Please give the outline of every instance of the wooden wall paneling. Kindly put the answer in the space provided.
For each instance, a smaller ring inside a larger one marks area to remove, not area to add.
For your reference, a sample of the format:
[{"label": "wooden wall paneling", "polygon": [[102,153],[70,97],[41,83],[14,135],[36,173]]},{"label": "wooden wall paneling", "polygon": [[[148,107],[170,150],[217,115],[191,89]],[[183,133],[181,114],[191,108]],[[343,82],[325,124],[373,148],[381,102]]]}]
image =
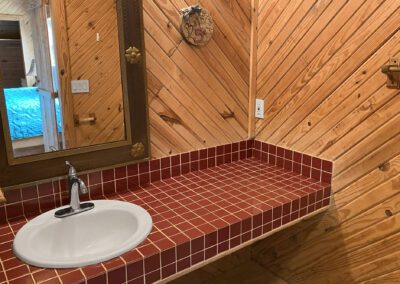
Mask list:
[{"label": "wooden wall paneling", "polygon": [[[257,123],[256,128],[257,134],[256,138],[296,150],[334,160],[333,204],[329,211],[258,243],[252,247],[254,259],[290,283],[395,283],[398,279],[400,248],[395,240],[399,238],[400,180],[399,90],[386,89],[386,78],[379,69],[392,56],[399,56],[398,16],[400,3],[389,1],[346,1],[331,3],[318,1],[319,6],[314,6],[302,17],[292,17],[276,36],[273,45],[258,47],[258,59],[257,96],[265,99],[270,108],[266,112],[266,119]],[[378,167],[383,163],[389,165],[386,170]],[[266,17],[260,14],[259,21]]]},{"label": "wooden wall paneling", "polygon": [[250,61],[249,84],[249,104],[248,111],[249,109],[248,130],[248,138],[254,138],[255,134],[255,101],[257,89],[257,59],[258,37],[258,18],[259,0],[252,0],[251,4],[252,8],[251,31],[250,54]]},{"label": "wooden wall paneling", "polygon": [[69,42],[67,22],[66,16],[67,18],[65,3],[64,1],[53,1],[50,6],[52,19],[57,19],[57,21],[53,21],[53,36],[54,36],[56,52],[58,73],[59,92],[60,104],[62,105],[61,112],[62,112],[61,121],[63,130],[62,132],[63,148],[71,148],[76,147],[76,135],[74,127],[74,122],[73,118],[74,110],[73,100],[71,92],[71,86],[70,82],[71,78],[71,71],[70,67],[71,61],[69,46]]},{"label": "wooden wall paneling", "polygon": [[[304,151],[313,143],[312,152],[320,154],[328,144],[316,142],[324,132],[331,128],[340,120],[350,113],[353,108],[357,105],[363,104],[370,95],[376,93],[377,98],[386,96],[379,91],[384,86],[376,84],[377,81],[381,81],[384,76],[380,69],[380,63],[385,61],[389,57],[398,55],[400,51],[399,44],[399,32],[391,38],[372,56],[338,88],[325,100],[319,105],[282,140],[289,147],[295,147]],[[391,90],[384,90],[383,93],[387,93]],[[335,111],[332,110],[335,105],[336,107]],[[390,93],[388,98],[393,96]]]},{"label": "wooden wall paneling", "polygon": [[[363,282],[363,283],[368,284],[387,284],[396,283],[397,280],[400,279],[400,270],[398,269],[383,275],[380,275],[374,278]],[[396,261],[398,259],[397,257]]]},{"label": "wooden wall paneling", "polygon": [[[277,68],[282,64],[286,64],[286,60],[284,59],[302,38],[311,28],[316,21],[319,20],[319,25],[323,25],[322,21],[328,22],[332,17],[335,11],[337,11],[337,6],[334,8],[330,1],[319,1],[311,5],[309,9],[303,17],[304,17],[300,22],[292,17],[287,24],[290,28],[289,29],[285,27],[282,32],[278,34],[274,40],[269,42],[268,41],[263,44],[266,46],[264,52],[258,52],[259,60],[259,74],[258,81],[262,82],[266,78],[269,76],[267,72],[273,71],[273,68]],[[275,56],[279,50],[281,61]],[[337,5],[343,5],[344,1],[342,2],[336,2]],[[307,34],[313,34],[311,31]],[[264,73],[263,77],[260,76]],[[330,9],[327,9],[328,5]]]},{"label": "wooden wall paneling", "polygon": [[[285,78],[277,79],[284,75],[289,76],[289,73],[284,73],[290,70],[290,76],[291,80],[295,80],[297,78],[301,78],[299,73],[303,71],[307,64],[304,53],[311,48],[311,54],[310,59],[321,50],[320,46],[325,46],[330,37],[322,34],[320,28],[324,29],[331,19],[336,13],[338,8],[341,13],[341,5],[329,6],[322,15],[318,19],[311,28],[307,29],[307,33],[301,38],[301,42],[287,48],[282,48],[280,52],[270,61],[274,64],[262,70],[260,66],[259,72],[264,72],[259,74],[258,79],[258,94],[266,100],[270,102],[270,106],[266,110],[267,115],[265,121],[257,123],[257,128],[260,132],[261,127],[267,125],[274,118],[274,114],[279,111],[279,107],[276,103],[284,104],[284,100],[292,90],[294,92],[302,87],[300,86],[289,85],[292,82]],[[346,7],[343,13],[347,17],[350,12],[353,11],[354,7]],[[273,70],[279,70],[284,69],[278,74],[274,75],[270,73]],[[304,50],[305,50],[299,58],[295,50]],[[320,45],[316,44],[317,39],[320,34],[321,36],[321,40]],[[335,27],[342,21],[341,25],[345,19],[341,19],[333,25]],[[332,33],[335,34],[338,28],[333,29]],[[295,33],[301,35],[301,30]],[[277,83],[269,82],[273,79]],[[269,79],[266,83],[265,79]],[[266,74],[265,70],[269,71]],[[275,87],[276,83],[279,85]]]},{"label": "wooden wall paneling", "polygon": [[[90,94],[73,94],[74,114],[82,118],[88,117],[91,112],[96,114],[96,124],[82,124],[74,128],[76,135],[76,145],[83,146],[118,141],[125,139],[124,116],[122,96],[118,31],[117,22],[117,14],[115,1],[110,0],[104,1],[93,0],[89,1],[66,1],[66,7],[71,63],[71,76],[73,80],[86,79],[90,80]],[[98,33],[100,40],[95,40]]]},{"label": "wooden wall paneling", "polygon": [[[177,47],[177,51],[174,49],[170,49],[169,56],[173,57],[180,57],[173,60],[176,62],[181,64],[187,64],[187,62],[192,65],[197,69],[199,74],[207,81],[212,89],[220,94],[221,97],[225,102],[233,100],[240,102],[240,109],[236,111],[237,107],[231,110],[224,107],[220,112],[220,113],[233,111],[238,118],[239,124],[246,119],[247,115],[247,111],[244,106],[247,104],[247,97],[243,94],[238,91],[234,94],[230,95],[222,86],[220,80],[218,80],[218,72],[215,76],[209,71],[210,65],[204,64],[202,60],[197,56],[193,52],[193,48],[184,43],[180,44],[182,40],[180,35],[178,31],[168,26],[169,23],[167,19],[165,24],[160,25],[160,29],[166,29],[169,34],[173,33],[173,38],[179,38],[180,40],[176,42]],[[186,59],[182,60],[183,55]],[[231,106],[236,104],[228,104]],[[208,86],[202,85],[208,88]],[[146,3],[145,8],[146,10]],[[239,110],[242,109],[243,111]]]},{"label": "wooden wall paneling", "polygon": [[[285,121],[285,117],[290,116],[293,111],[297,110],[299,105],[317,90],[324,84],[327,88],[331,85],[340,84],[339,78],[345,79],[347,68],[355,68],[354,62],[359,63],[364,58],[370,55],[369,47],[373,51],[377,48],[376,41],[381,41],[385,38],[384,33],[384,28],[375,33],[382,23],[387,26],[385,21],[395,10],[394,5],[385,5],[379,6],[377,13],[373,13],[375,7],[365,4],[347,21],[339,15],[334,19],[328,28],[334,26],[335,28],[329,29],[324,32],[320,38],[321,42],[317,40],[312,44],[309,50],[310,54],[304,52],[302,56],[310,56],[310,65],[304,69],[299,67],[298,61],[282,78],[279,82],[275,91],[280,91],[283,87],[286,91],[274,100],[273,104],[269,113],[270,123],[262,125],[259,130],[266,128],[264,132],[274,133],[278,127]],[[367,49],[361,49],[360,52],[356,52],[364,42],[365,37],[370,40],[369,44],[365,43]],[[337,19],[345,23],[338,32],[336,26],[341,26],[336,20]],[[335,55],[335,64],[325,64]],[[335,74],[335,81],[327,80],[331,74]],[[332,39],[327,34],[336,33]],[[374,32],[377,38],[369,38]],[[344,13],[342,17],[348,17],[348,13]],[[287,128],[280,128],[279,131],[283,131]],[[307,114],[306,110],[302,110],[302,113]],[[274,141],[279,139],[274,135]],[[290,85],[285,88],[285,83]],[[312,98],[316,99],[320,97],[315,96]],[[301,71],[296,74],[296,70]],[[261,96],[264,93],[260,91]],[[342,73],[334,73],[342,71]]]},{"label": "wooden wall paneling", "polygon": [[[165,76],[166,72],[153,56],[148,52],[147,64],[149,71],[153,73],[156,77],[160,78],[165,87],[169,92],[169,96],[168,100],[173,100],[185,106],[185,109],[192,115],[191,122],[193,124],[193,128],[203,135],[202,137],[202,141],[206,141],[204,143],[218,144],[218,141],[222,142],[224,138],[222,136],[216,137],[212,134],[214,129],[206,127],[196,127],[197,121],[202,125],[213,125],[204,113],[199,111],[195,112],[199,106],[193,104],[195,103],[187,97],[183,89],[169,76]],[[204,132],[200,131],[203,129],[207,130]],[[159,92],[159,96],[161,95]]]},{"label": "wooden wall paneling", "polygon": [[[281,15],[289,3],[291,1],[285,0],[281,1],[273,0],[271,1],[264,1],[267,2],[264,6],[261,3],[259,18],[258,42],[259,48],[263,48],[264,44],[262,43],[277,20]],[[261,51],[257,53],[258,59],[260,59],[259,55],[263,54]],[[269,45],[269,42],[265,42],[265,44]]]},{"label": "wooden wall paneling", "polygon": [[[208,1],[200,3],[213,14],[215,25],[215,32],[212,40],[207,46],[199,48],[188,45],[182,38],[179,31],[180,21],[179,9],[194,3],[182,1],[155,1],[144,1],[145,23],[145,35],[148,58],[147,62],[150,79],[149,88],[154,90],[150,105],[152,111],[150,117],[154,122],[163,123],[158,119],[164,117],[164,125],[171,130],[169,140],[174,140],[173,135],[184,141],[179,145],[180,152],[187,151],[203,147],[243,140],[247,135],[248,113],[248,92],[250,20],[245,8],[247,1],[228,1],[223,3]],[[169,149],[152,141],[153,146],[157,152],[170,153],[179,152],[177,148]],[[164,128],[152,127],[162,133]],[[235,30],[240,27],[240,33]],[[191,148],[185,142],[191,143]]]},{"label": "wooden wall paneling", "polygon": [[[156,43],[146,33],[145,37],[146,41],[146,45],[149,49],[149,54],[156,52],[152,54],[154,58],[157,58],[158,63],[161,63],[161,68],[163,68],[164,72],[168,72],[173,79],[175,84],[181,89],[180,95],[174,93],[175,96],[178,96],[178,99],[193,104],[191,112],[200,118],[200,112],[204,113],[201,120],[204,124],[209,124],[210,129],[214,132],[220,132],[220,139],[225,139],[226,142],[232,139],[235,134],[226,129],[225,130],[220,126],[226,121],[220,116],[218,111],[210,112],[214,107],[206,98],[196,86],[189,76],[184,73],[172,60],[172,59],[163,53],[161,49],[157,48]],[[198,95],[194,101],[193,96],[197,93]],[[190,99],[188,94],[192,94]]]},{"label": "wooden wall paneling", "polygon": [[[302,119],[320,103],[324,97],[320,95],[319,96],[313,95],[314,90],[321,94],[328,94],[340,86],[340,84],[348,78],[348,74],[353,73],[364,62],[386,41],[388,35],[391,35],[398,25],[395,19],[397,15],[395,12],[391,18],[389,13],[385,15],[377,15],[377,17],[384,17],[385,21],[379,22],[377,18],[372,17],[360,28],[361,30],[351,38],[335,56],[336,61],[335,67],[341,64],[339,68],[336,69],[329,65],[324,66],[320,71],[317,76],[308,82],[306,91],[301,90],[290,102],[286,104],[281,113],[276,116],[275,122],[281,126],[283,120],[285,121],[282,128],[276,130],[272,136],[271,141],[278,141],[291,130],[292,126]],[[383,22],[383,23],[371,36],[369,29],[373,30],[374,24],[378,25]],[[363,42],[361,46],[357,46],[358,42]],[[271,128],[276,127],[272,121]],[[364,30],[369,32],[363,33]],[[290,112],[294,110],[294,114]],[[344,62],[341,62],[342,58]]]},{"label": "wooden wall paneling", "polygon": [[[305,230],[301,233],[294,235],[272,248],[278,256],[266,258],[262,255],[261,260],[265,262],[274,271],[282,270],[278,267],[284,263],[285,269],[291,269],[287,273],[291,283],[302,283],[307,279],[313,279],[314,283],[326,283],[328,279],[334,283],[341,281],[348,283],[353,283],[354,274],[343,279],[343,274],[348,273],[349,267],[354,267],[357,261],[361,266],[369,263],[370,255],[365,255],[361,260],[349,257],[350,252],[362,254],[363,249],[366,245],[366,239],[370,244],[377,240],[383,240],[392,233],[398,231],[397,222],[390,216],[397,216],[400,208],[398,197],[396,193],[399,182],[399,156],[392,161],[391,174],[379,185],[360,197],[354,198],[352,194],[356,188],[352,186],[336,194],[342,196],[342,202],[332,209],[330,213],[323,217],[326,225],[322,227],[324,234],[318,233],[315,226]],[[340,268],[331,269],[332,277],[328,277],[319,267],[329,267],[328,263],[320,264],[325,261],[330,262],[341,263],[340,274],[336,269]],[[299,270],[309,270],[312,276],[308,275],[305,279],[297,278],[296,273],[303,275]],[[359,186],[368,187],[370,179],[364,178],[359,182]],[[294,257],[288,253],[294,250],[294,246],[298,247],[296,253],[301,253],[301,258]],[[267,242],[257,244],[266,250],[271,248]],[[386,247],[380,256],[388,255],[391,250]],[[346,238],[345,244],[339,241]],[[390,210],[390,214],[386,215],[386,210]],[[374,173],[374,178],[381,173]],[[322,274],[316,277],[315,272]],[[263,251],[258,247],[255,251]],[[367,221],[369,226],[364,226]],[[337,212],[338,216],[333,215]],[[287,231],[284,236],[287,237]],[[358,277],[362,277],[361,273]]]}]

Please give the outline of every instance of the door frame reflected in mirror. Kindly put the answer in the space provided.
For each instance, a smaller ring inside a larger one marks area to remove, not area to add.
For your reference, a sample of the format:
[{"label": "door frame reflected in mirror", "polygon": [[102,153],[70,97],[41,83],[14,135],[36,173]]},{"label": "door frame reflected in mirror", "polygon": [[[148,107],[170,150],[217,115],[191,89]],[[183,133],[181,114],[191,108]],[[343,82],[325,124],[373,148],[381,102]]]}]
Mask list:
[{"label": "door frame reflected in mirror", "polygon": [[[0,104],[1,112],[0,137],[0,187],[6,187],[65,175],[66,171],[64,161],[67,159],[77,166],[78,170],[82,171],[148,160],[150,156],[147,91],[145,61],[145,52],[140,52],[140,57],[137,62],[129,63],[126,51],[135,46],[140,51],[144,51],[143,14],[141,0],[117,0],[118,30],[120,53],[121,74],[122,82],[126,140],[71,149],[21,157],[14,157],[5,107],[5,101],[0,77]],[[71,76],[69,66],[70,62],[67,38],[66,16],[65,12],[64,1],[51,1],[51,8],[52,18],[57,19],[53,24],[57,52],[59,79],[59,87],[61,92],[70,93]],[[66,95],[62,107],[71,107],[71,103]],[[73,118],[71,116],[69,125],[73,125]]]}]

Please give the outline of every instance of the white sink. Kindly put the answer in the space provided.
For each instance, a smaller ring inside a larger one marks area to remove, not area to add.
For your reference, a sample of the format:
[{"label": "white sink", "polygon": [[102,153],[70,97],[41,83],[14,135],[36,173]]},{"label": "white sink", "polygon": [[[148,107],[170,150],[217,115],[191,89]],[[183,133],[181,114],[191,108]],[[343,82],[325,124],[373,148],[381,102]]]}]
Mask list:
[{"label": "white sink", "polygon": [[125,202],[110,200],[91,201],[95,204],[94,209],[61,219],[54,217],[55,209],[47,212],[33,219],[21,228],[14,239],[13,248],[15,255],[23,261],[31,265],[47,268],[73,268],[102,262],[118,256],[134,248],[146,239],[152,228],[152,219],[148,212],[139,206]]}]

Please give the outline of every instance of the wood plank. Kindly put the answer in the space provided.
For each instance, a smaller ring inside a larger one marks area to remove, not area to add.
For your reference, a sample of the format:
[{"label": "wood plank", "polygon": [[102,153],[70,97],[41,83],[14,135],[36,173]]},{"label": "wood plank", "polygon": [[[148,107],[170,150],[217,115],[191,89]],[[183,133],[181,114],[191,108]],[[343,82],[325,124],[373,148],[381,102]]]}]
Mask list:
[{"label": "wood plank", "polygon": [[250,50],[251,54],[250,59],[250,72],[249,79],[250,83],[249,88],[249,105],[248,110],[249,108],[248,119],[248,138],[253,138],[255,135],[255,101],[257,89],[257,64],[258,32],[258,18],[259,0],[252,0],[252,11],[251,34],[251,43]]}]

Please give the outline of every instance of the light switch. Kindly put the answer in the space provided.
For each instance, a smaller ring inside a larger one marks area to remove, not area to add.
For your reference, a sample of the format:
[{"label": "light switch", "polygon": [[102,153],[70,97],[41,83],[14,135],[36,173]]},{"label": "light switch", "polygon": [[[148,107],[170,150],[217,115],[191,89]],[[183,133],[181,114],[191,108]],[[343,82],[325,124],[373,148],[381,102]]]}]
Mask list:
[{"label": "light switch", "polygon": [[89,93],[89,80],[73,80],[72,79],[71,84],[72,93],[76,94],[77,93]]}]

